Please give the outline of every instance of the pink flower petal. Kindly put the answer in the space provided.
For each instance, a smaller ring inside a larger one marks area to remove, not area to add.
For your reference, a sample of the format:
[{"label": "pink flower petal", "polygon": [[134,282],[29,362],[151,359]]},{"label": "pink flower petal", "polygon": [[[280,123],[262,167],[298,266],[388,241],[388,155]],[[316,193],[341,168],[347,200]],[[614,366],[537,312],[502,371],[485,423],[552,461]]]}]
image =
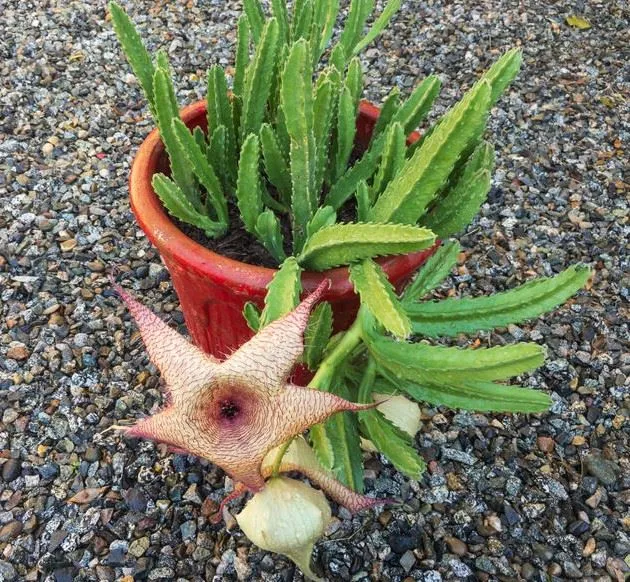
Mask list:
[{"label": "pink flower petal", "polygon": [[223,371],[232,374],[234,378],[249,383],[256,383],[260,389],[264,389],[271,393],[281,390],[289,375],[304,350],[303,340],[304,332],[308,322],[310,311],[330,285],[329,281],[325,280],[291,312],[265,327],[230,356],[222,365]]},{"label": "pink flower petal", "polygon": [[114,284],[114,288],[126,304],[137,324],[151,360],[159,369],[167,386],[167,390],[173,399],[184,398],[193,390],[200,389],[207,384],[215,369],[218,361],[200,350],[175,330],[171,328],[152,312],[133,298],[119,285]]}]

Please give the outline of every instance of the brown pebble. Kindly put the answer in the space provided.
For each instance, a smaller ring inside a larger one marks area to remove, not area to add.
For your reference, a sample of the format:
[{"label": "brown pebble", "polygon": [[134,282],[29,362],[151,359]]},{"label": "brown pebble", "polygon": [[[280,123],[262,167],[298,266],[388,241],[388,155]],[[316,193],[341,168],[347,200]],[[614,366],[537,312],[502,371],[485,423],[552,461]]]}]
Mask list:
[{"label": "brown pebble", "polygon": [[385,510],[378,516],[378,520],[381,525],[385,527],[391,521],[392,515],[391,511],[387,510]]},{"label": "brown pebble", "polygon": [[492,529],[495,533],[502,531],[502,525],[500,519],[497,515],[490,515],[484,518],[484,525],[488,528]]},{"label": "brown pebble", "polygon": [[103,495],[107,489],[106,485],[105,487],[95,488],[86,488],[81,490],[67,500],[68,503],[84,504],[89,503]]},{"label": "brown pebble", "polygon": [[5,511],[9,511],[16,507],[21,501],[23,496],[21,491],[15,491],[11,496],[6,502],[5,507]]},{"label": "brown pebble", "polygon": [[70,239],[63,241],[60,243],[60,247],[63,252],[67,252],[73,250],[77,245],[77,241],[74,239]]},{"label": "brown pebble", "polygon": [[29,356],[29,351],[27,347],[23,343],[17,342],[12,342],[7,352],[7,357],[18,361],[27,359]]},{"label": "brown pebble", "polygon": [[0,530],[0,542],[5,542],[9,540],[18,536],[22,531],[24,525],[20,522],[14,520],[4,525]]},{"label": "brown pebble", "polygon": [[628,567],[624,561],[618,558],[609,557],[606,562],[606,570],[611,577],[612,575],[614,582],[624,582],[626,579],[625,575],[628,571]]},{"label": "brown pebble", "polygon": [[103,538],[99,536],[95,536],[92,541],[92,545],[95,555],[101,555],[106,553],[108,549],[109,545],[107,541]]},{"label": "brown pebble", "polygon": [[548,567],[547,571],[549,575],[554,576],[558,576],[561,574],[562,570],[561,566],[558,564],[554,562],[552,562]]},{"label": "brown pebble", "polygon": [[57,303],[50,306],[43,310],[43,315],[50,315],[54,313],[60,309],[61,305]]},{"label": "brown pebble", "polygon": [[612,419],[612,427],[618,430],[621,429],[625,422],[625,417],[621,415],[617,415]]},{"label": "brown pebble", "polygon": [[476,526],[476,530],[478,534],[484,537],[488,537],[492,536],[497,533],[495,529],[484,521],[483,522],[479,521]]},{"label": "brown pebble", "polygon": [[592,508],[596,508],[599,504],[602,498],[602,492],[601,488],[598,488],[592,496],[585,500],[585,502],[588,506]]},{"label": "brown pebble", "polygon": [[593,554],[596,548],[596,542],[594,538],[590,537],[585,544],[582,554],[584,557],[588,557]]},{"label": "brown pebble", "polygon": [[459,477],[454,473],[446,473],[446,480],[448,489],[454,491],[460,491],[464,489],[464,486],[461,481]]},{"label": "brown pebble", "polygon": [[90,261],[86,263],[87,266],[91,271],[96,272],[103,272],[105,268],[105,267],[104,263],[98,260],[93,260],[95,261]]},{"label": "brown pebble", "polygon": [[202,503],[201,508],[201,515],[207,518],[215,514],[218,508],[218,504],[213,500],[209,497],[206,497]]},{"label": "brown pebble", "polygon": [[63,315],[59,313],[53,313],[49,319],[48,321],[49,325],[61,326],[65,324],[65,319]]},{"label": "brown pebble", "polygon": [[37,516],[35,515],[31,515],[24,523],[24,531],[25,533],[29,533],[33,531],[37,526],[38,525]]},{"label": "brown pebble", "polygon": [[137,374],[136,378],[136,382],[143,385],[150,376],[149,372],[145,370],[144,370]]},{"label": "brown pebble", "polygon": [[540,451],[546,453],[550,453],[554,451],[555,445],[553,438],[546,436],[539,436],[537,439],[537,445]]},{"label": "brown pebble", "polygon": [[465,542],[453,536],[449,536],[444,538],[447,545],[450,551],[455,554],[459,556],[464,556],[468,552],[468,548]]},{"label": "brown pebble", "polygon": [[89,462],[94,462],[100,459],[100,452],[99,448],[91,445],[86,448],[84,455],[84,459]]}]

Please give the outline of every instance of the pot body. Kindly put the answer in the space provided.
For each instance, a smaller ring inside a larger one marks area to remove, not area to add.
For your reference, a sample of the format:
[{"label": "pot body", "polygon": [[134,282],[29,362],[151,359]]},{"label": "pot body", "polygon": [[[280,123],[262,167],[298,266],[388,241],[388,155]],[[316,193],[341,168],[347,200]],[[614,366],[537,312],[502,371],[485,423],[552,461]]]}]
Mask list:
[{"label": "pot body", "polygon": [[[187,327],[194,343],[208,353],[221,359],[225,358],[253,335],[242,314],[244,304],[250,301],[262,307],[266,289],[276,270],[247,264],[219,255],[195,242],[178,229],[167,214],[152,187],[151,180],[156,172],[168,172],[168,159],[157,129],[154,129],[141,145],[133,162],[129,183],[131,207],[141,228],[158,250],[165,265],[169,271],[181,305]],[[304,272],[302,278],[303,290],[307,293],[315,289],[324,278],[330,279],[332,284],[323,299],[330,302],[333,310],[335,331],[345,330],[354,320],[359,306],[359,301],[348,278],[348,269],[343,267],[321,272]],[[391,282],[399,289],[406,284],[414,272],[434,251],[434,247],[425,251],[378,260]],[[379,108],[362,101],[357,122],[356,142],[359,147],[367,147],[379,112]],[[181,111],[181,118],[189,128],[198,126],[207,131],[205,100],[188,106]],[[420,136],[413,133],[408,141],[414,141]]]}]

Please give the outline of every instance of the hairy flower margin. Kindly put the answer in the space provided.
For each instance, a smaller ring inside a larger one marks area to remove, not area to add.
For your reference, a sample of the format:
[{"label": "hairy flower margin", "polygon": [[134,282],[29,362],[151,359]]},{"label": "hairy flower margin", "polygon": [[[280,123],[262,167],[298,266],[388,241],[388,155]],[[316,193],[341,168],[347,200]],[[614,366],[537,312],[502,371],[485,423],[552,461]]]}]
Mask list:
[{"label": "hairy flower margin", "polygon": [[166,403],[160,411],[127,427],[116,427],[128,436],[147,439],[167,444],[172,449],[204,458],[219,466],[235,481],[235,491],[223,501],[227,501],[248,490],[256,493],[264,488],[266,478],[279,472],[300,471],[336,501],[353,512],[387,502],[358,494],[343,485],[321,466],[306,443],[293,442],[276,468],[266,455],[277,455],[272,450],[337,412],[367,410],[376,404],[355,404],[333,394],[287,383],[288,376],[303,352],[303,337],[310,312],[329,285],[327,279],[291,312],[268,325],[222,362],[204,353],[136,300],[112,280],[112,285],[125,303],[137,324],[151,360],[158,367],[165,382]]}]

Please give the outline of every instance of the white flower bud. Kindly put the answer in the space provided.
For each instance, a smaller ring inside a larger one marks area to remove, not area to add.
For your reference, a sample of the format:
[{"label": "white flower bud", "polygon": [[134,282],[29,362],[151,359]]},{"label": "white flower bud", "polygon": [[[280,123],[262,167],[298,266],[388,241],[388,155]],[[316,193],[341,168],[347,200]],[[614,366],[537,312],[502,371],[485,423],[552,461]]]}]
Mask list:
[{"label": "white flower bud", "polygon": [[[374,393],[373,396],[374,401],[380,403],[377,408],[384,416],[398,428],[412,437],[413,439],[419,430],[421,425],[421,412],[418,404],[401,395],[392,396],[384,394]],[[376,448],[370,440],[361,438],[361,445],[364,450],[371,452],[377,452]]]},{"label": "white flower bud", "polygon": [[323,493],[300,481],[283,477],[277,477],[269,480],[264,488],[253,496],[241,513],[236,516],[237,522],[247,537],[260,548],[285,555],[292,559],[309,578],[317,580],[310,568],[310,561],[315,541],[322,536],[331,519],[331,509]]}]

